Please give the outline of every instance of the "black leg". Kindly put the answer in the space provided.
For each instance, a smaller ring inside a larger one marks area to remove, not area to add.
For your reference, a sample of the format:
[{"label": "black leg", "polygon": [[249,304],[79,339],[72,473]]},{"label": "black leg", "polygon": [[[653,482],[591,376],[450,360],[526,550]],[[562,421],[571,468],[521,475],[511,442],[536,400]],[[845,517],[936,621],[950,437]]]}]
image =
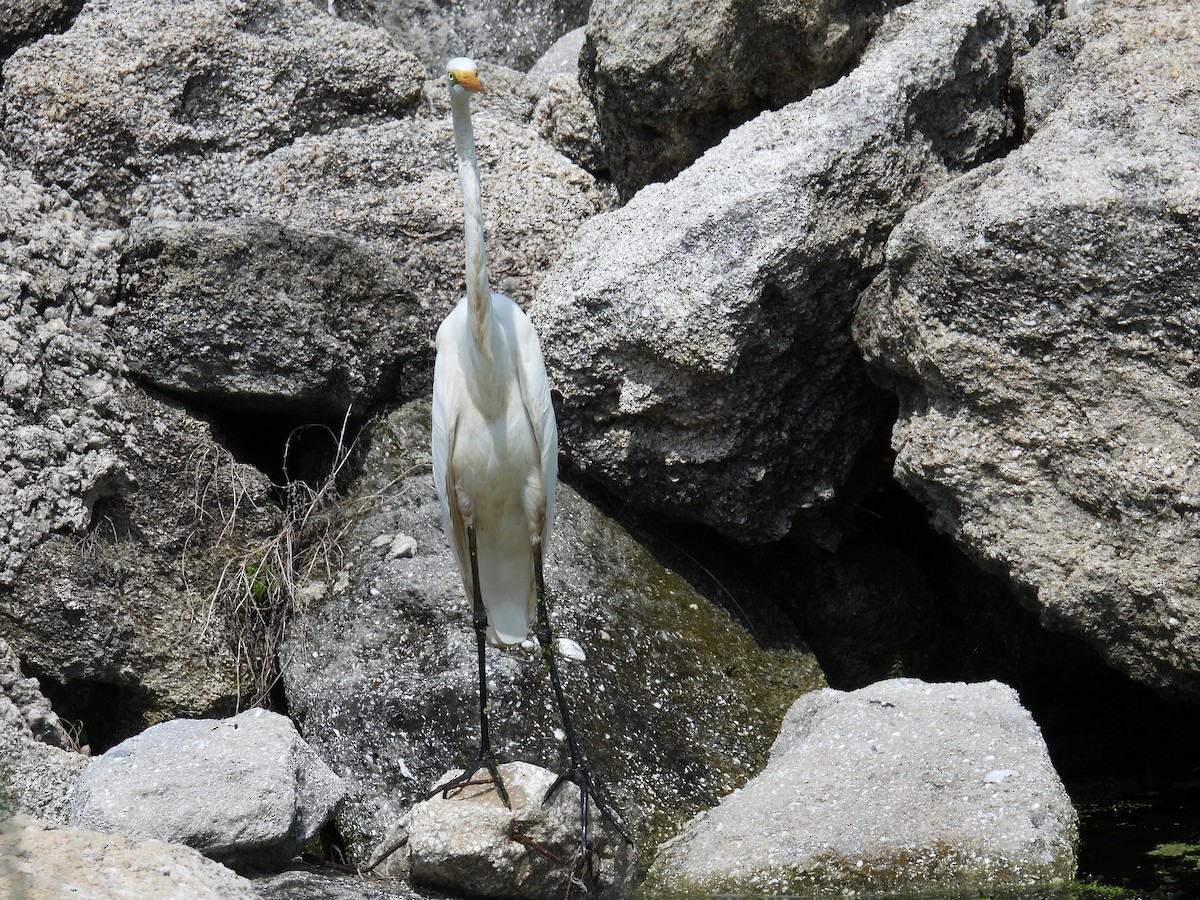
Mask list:
[{"label": "black leg", "polygon": [[559,675],[545,598],[541,544],[534,544],[534,565],[537,607],[537,623],[536,632],[545,663],[549,671],[552,687],[562,720],[571,760],[569,769],[558,777],[547,792],[543,802],[548,802],[563,783],[568,781],[577,785],[581,792],[581,829],[579,866],[591,869],[590,805],[593,801],[601,813],[617,830],[628,844],[632,845],[633,841],[623,824],[619,821],[594,782],[577,742]]},{"label": "black leg", "polygon": [[476,635],[479,684],[481,745],[479,759],[459,776],[435,788],[423,798],[428,799],[440,793],[446,796],[452,791],[468,784],[480,769],[486,769],[495,785],[498,793],[505,806],[511,809],[510,799],[496,766],[500,760],[491,747],[488,713],[488,691],[486,675],[486,637],[488,622],[480,588],[476,536],[474,526],[467,526],[467,533],[474,601],[473,622]]}]

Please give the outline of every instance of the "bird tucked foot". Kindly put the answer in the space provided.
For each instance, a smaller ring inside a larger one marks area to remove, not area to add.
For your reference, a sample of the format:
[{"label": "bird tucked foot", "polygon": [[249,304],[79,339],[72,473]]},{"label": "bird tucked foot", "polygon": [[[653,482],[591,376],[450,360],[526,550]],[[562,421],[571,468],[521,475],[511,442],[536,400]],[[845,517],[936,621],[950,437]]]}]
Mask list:
[{"label": "bird tucked foot", "polygon": [[[498,771],[498,764],[506,761],[490,750],[485,750],[477,761],[465,769],[463,773],[447,781],[428,792],[422,799],[427,800],[439,794],[445,798],[449,798],[465,787],[490,783],[495,785],[497,792],[505,807],[511,810],[511,804],[507,790]],[[481,770],[486,770],[490,779],[478,779],[474,777]]]},{"label": "bird tucked foot", "polygon": [[543,805],[549,802],[563,783],[570,782],[579,787],[581,808],[580,850],[577,864],[576,875],[586,874],[594,883],[597,879],[597,853],[591,842],[590,830],[591,822],[590,806],[593,802],[604,817],[619,833],[628,845],[633,846],[632,838],[597,786],[585,764],[581,760],[558,776],[543,798]]}]

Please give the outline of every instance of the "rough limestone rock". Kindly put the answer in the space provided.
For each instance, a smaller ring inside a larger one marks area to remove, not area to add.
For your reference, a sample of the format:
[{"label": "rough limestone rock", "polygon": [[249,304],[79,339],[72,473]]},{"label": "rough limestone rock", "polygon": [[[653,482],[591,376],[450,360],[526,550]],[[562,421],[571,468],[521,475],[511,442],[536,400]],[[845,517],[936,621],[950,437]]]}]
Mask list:
[{"label": "rough limestone rock", "polygon": [[111,898],[136,898],[140,900],[259,900],[249,881],[189,848],[152,840],[136,840],[122,835],[102,833],[83,828],[61,827],[23,816],[0,823],[0,869],[6,896],[26,900],[59,900],[64,897]]},{"label": "rough limestone rock", "polygon": [[[29,669],[85,698],[98,685],[113,706],[94,721],[118,734],[89,733],[91,741],[105,746],[146,726],[144,720],[205,712],[236,697],[236,673],[223,618],[212,616],[206,630],[192,624],[204,620],[213,573],[179,565],[188,551],[208,546],[226,524],[197,520],[196,460],[213,446],[210,427],[130,386],[109,328],[117,303],[119,233],[98,227],[61,191],[44,189],[0,155],[0,376],[0,633]],[[244,499],[243,521],[229,533],[237,539],[275,526],[264,478],[231,461],[210,479],[204,493],[213,506],[228,506],[235,493]],[[59,709],[81,719],[80,710]]]},{"label": "rough limestone rock", "polygon": [[[236,616],[213,592],[222,564],[279,531],[280,514],[266,477],[216,446],[212,425],[192,417],[177,406],[149,396],[122,380],[113,382],[108,397],[125,415],[126,435],[112,451],[123,477],[102,482],[89,492],[84,520],[47,537],[24,559],[22,572],[10,587],[0,587],[0,629],[26,665],[57,684],[60,712],[85,721],[90,742],[99,750],[166,718],[220,714],[235,707],[240,685],[247,685],[249,660],[237,649]],[[57,413],[70,422],[73,408],[65,405]],[[91,705],[96,696],[104,697],[102,715]]]},{"label": "rough limestone rock", "polygon": [[405,880],[379,878],[377,869],[374,877],[366,878],[337,872],[328,868],[312,866],[290,869],[281,873],[254,878],[254,887],[260,900],[428,900],[428,893],[412,889]]},{"label": "rough limestone rock", "polygon": [[671,183],[646,188],[624,208],[592,219],[578,233],[571,251],[543,282],[533,309],[552,384],[562,393],[561,440],[583,471],[632,503],[707,524],[742,541],[772,540],[786,534],[797,512],[831,504],[860,447],[879,423],[879,395],[870,387],[849,327],[854,300],[881,264],[885,238],[907,209],[952,175],[1007,146],[1016,128],[1005,98],[1012,61],[1039,29],[1043,13],[1029,0],[919,0],[890,15],[856,70],[829,89],[742,126]]},{"label": "rough limestone rock", "polygon": [[18,813],[65,823],[67,801],[77,777],[90,760],[75,750],[74,741],[41,692],[36,679],[23,677],[19,662],[4,640],[0,638],[0,819]]},{"label": "rough limestone rock", "polygon": [[70,797],[76,781],[91,760],[83,754],[49,745],[35,739],[26,731],[8,721],[0,721],[0,821],[14,814],[22,814],[65,825],[69,815]]},{"label": "rough limestone rock", "polygon": [[[580,828],[579,788],[570,783],[562,785],[547,805],[542,803],[557,774],[520,761],[499,767],[513,808],[505,808],[492,784],[470,786],[448,797],[438,795],[415,806],[407,820],[407,866],[412,883],[458,895],[510,898],[514,900],[557,900],[570,892],[579,852]],[[635,849],[592,807],[592,832],[594,861],[586,895],[603,898],[625,898],[631,896],[637,861]],[[462,772],[452,770],[438,784]]]},{"label": "rough limestone rock", "polygon": [[[348,797],[336,821],[354,860],[365,863],[385,835],[448,767],[468,764],[477,753],[479,733],[475,637],[459,574],[442,535],[439,508],[429,472],[430,405],[425,401],[405,406],[364,434],[364,473],[348,498],[352,524],[342,539],[348,571],[344,582],[294,620],[284,651],[284,682],[292,714],[305,738],[347,783]],[[758,770],[787,707],[801,692],[824,684],[811,655],[797,651],[767,651],[758,647],[742,627],[657,561],[622,528],[559,484],[554,537],[549,546],[546,575],[551,617],[559,648],[561,674],[579,740],[601,788],[625,818],[642,849],[655,844]],[[488,652],[492,738],[497,752],[558,772],[567,764],[561,722],[535,645]]]},{"label": "rough limestone rock", "polygon": [[542,84],[532,115],[532,123],[539,133],[562,153],[590,172],[607,177],[611,175],[599,131],[595,108],[580,86],[578,61],[584,40],[585,30],[581,28],[569,32],[557,41],[528,73],[529,81]]},{"label": "rough limestone rock", "polygon": [[[303,0],[204,0],[139,0],[117,4],[89,4],[70,31],[19,51],[5,69],[1,144],[45,179],[66,186],[91,214],[123,223],[261,218],[315,233],[294,246],[285,268],[302,270],[313,262],[302,254],[330,232],[344,232],[394,260],[410,291],[419,296],[429,333],[463,293],[462,218],[443,59],[433,73],[441,80],[425,83],[423,68],[377,30],[337,19]],[[561,254],[581,221],[613,203],[592,177],[529,127],[542,84],[499,66],[482,66],[487,91],[474,104],[493,286],[522,303],[528,302],[548,265]],[[562,100],[562,146],[576,144],[573,105]],[[235,252],[228,265],[234,271],[243,261]]]},{"label": "rough limestone rock", "polygon": [[0,528],[0,590],[14,582],[27,554],[52,532],[84,527],[95,495],[126,476],[116,451],[125,435],[125,415],[113,383],[120,378],[120,357],[105,345],[106,321],[116,300],[118,232],[96,227],[63,192],[44,188],[0,155],[0,319],[0,521],[8,527]]},{"label": "rough limestone rock", "polygon": [[82,0],[7,0],[0,8],[0,63],[22,44],[33,41],[45,34],[62,30],[67,26],[82,4]]},{"label": "rough limestone rock", "polygon": [[648,875],[648,888],[664,892],[716,894],[905,893],[1043,886],[1069,880],[1075,873],[1076,813],[1050,761],[1040,732],[1012,689],[998,683],[930,685],[913,679],[881,682],[850,693],[822,689],[802,697],[790,709],[765,770],[714,809],[697,817],[683,835],[665,846]]},{"label": "rough limestone rock", "polygon": [[315,836],[334,811],[344,792],[340,780],[300,737],[287,717],[255,708],[225,720],[176,720],[159,724],[107,751],[90,765],[81,778],[72,799],[72,825],[184,844],[233,867],[268,868],[286,863]]},{"label": "rough limestone rock", "polygon": [[338,16],[368,22],[391,33],[399,45],[416,54],[432,73],[442,72],[448,59],[462,55],[521,71],[527,71],[555,40],[568,31],[583,26],[588,18],[589,0],[440,0],[436,4],[423,0],[330,0]]},{"label": "rough limestone rock", "polygon": [[62,185],[95,216],[126,221],[125,199],[138,184],[167,172],[181,161],[221,151],[255,158],[306,135],[358,122],[389,119],[410,110],[420,96],[421,67],[414,58],[390,44],[376,30],[332,19],[300,0],[123,0],[88,4],[64,34],[50,36],[15,53],[5,65],[3,91],[5,126],[0,143],[47,181]]},{"label": "rough limestone rock", "polygon": [[1200,567],[1200,358],[1200,287],[1194,262],[1200,252],[1200,97],[1179,91],[1180,78],[1200,68],[1196,5],[1179,0],[1168,3],[1114,2],[1059,26],[1052,42],[1030,58],[1023,79],[1036,132],[1020,150],[949,185],[910,213],[889,242],[887,268],[864,298],[856,320],[857,342],[900,399],[900,417],[893,434],[897,479],[929,507],[934,522],[980,562],[1007,575],[1050,626],[1080,637],[1123,673],[1176,697],[1200,703],[1200,606],[1195,576]]},{"label": "rough limestone rock", "polygon": [[777,109],[837,80],[855,62],[891,0],[812,0],[802,3],[740,3],[733,0],[710,0],[686,4],[664,0],[630,3],[620,0],[594,0],[579,65],[584,89],[596,106],[599,129],[609,153],[613,177],[626,198],[648,183],[670,180],[735,127],[766,109]]},{"label": "rough limestone rock", "polygon": [[37,679],[23,677],[19,661],[5,640],[0,637],[0,720],[31,738],[61,749],[75,749],[74,741],[46,698],[42,694]]},{"label": "rough limestone rock", "polygon": [[339,421],[352,406],[362,413],[398,390],[409,395],[428,386],[425,369],[419,383],[403,383],[402,364],[427,353],[427,314],[412,293],[406,277],[385,254],[343,235],[296,230],[265,221],[240,219],[219,222],[169,223],[136,231],[122,259],[122,305],[113,322],[114,336],[124,350],[129,368],[155,386],[212,406],[308,417],[320,421]]},{"label": "rough limestone rock", "polygon": [[[164,219],[193,217],[212,220],[251,216],[317,232],[340,231],[378,246],[406,273],[410,289],[419,295],[430,333],[464,293],[463,215],[445,81],[429,83],[420,114],[389,122],[340,129],[327,134],[309,135],[253,161],[222,153],[183,162],[157,181],[143,183],[130,199],[130,207]],[[582,220],[611,207],[611,198],[597,187],[595,178],[528,128],[534,99],[518,91],[500,70],[485,66],[480,72],[487,88],[472,109],[480,165],[489,269],[494,289],[527,304],[550,263],[563,254]]]}]

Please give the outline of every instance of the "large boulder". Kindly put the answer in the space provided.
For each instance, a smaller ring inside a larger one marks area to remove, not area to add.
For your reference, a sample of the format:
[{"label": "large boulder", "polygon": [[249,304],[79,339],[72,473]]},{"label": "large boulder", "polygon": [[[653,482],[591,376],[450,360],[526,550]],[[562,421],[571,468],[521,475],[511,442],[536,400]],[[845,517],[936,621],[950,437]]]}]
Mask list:
[{"label": "large boulder", "polygon": [[669,184],[646,187],[625,207],[585,223],[568,254],[543,282],[531,314],[540,331],[551,382],[562,394],[561,440],[583,472],[634,504],[706,524],[743,541],[769,541],[786,534],[798,512],[831,505],[860,448],[881,422],[881,397],[870,385],[849,328],[855,298],[879,268],[887,235],[907,209],[958,172],[1009,146],[1017,128],[1007,86],[1014,58],[1039,31],[1043,14],[1033,0],[920,0],[890,15],[856,70],[835,85],[742,126]]},{"label": "large boulder", "polygon": [[[344,258],[392,257],[407,291],[419,297],[428,333],[463,293],[462,213],[445,81],[424,82],[425,69],[380,31],[333,17],[304,0],[205,0],[197,5],[176,0],[139,0],[131,4],[87,6],[65,34],[46,38],[16,53],[5,69],[1,145],[45,180],[64,185],[91,215],[119,223],[209,222],[236,232],[251,217],[314,233],[271,249],[285,270],[302,274],[314,265],[312,248],[331,244],[330,231],[378,245],[358,251],[341,246]],[[612,203],[591,177],[528,127],[544,84],[500,67],[484,66],[485,92],[475,110],[493,284],[520,302],[528,302],[547,265],[561,253],[581,221]],[[199,269],[221,274],[220,250],[228,250],[227,272],[245,271],[239,242],[216,240]],[[223,311],[196,307],[200,332],[220,328]],[[405,330],[406,308],[384,330]],[[315,295],[324,288],[319,279],[301,279]]]},{"label": "large boulder", "polygon": [[136,0],[119,4],[88,4],[65,33],[46,37],[14,54],[5,67],[3,90],[5,126],[0,143],[45,180],[62,185],[95,216],[127,222],[127,197],[136,186],[191,158],[222,151],[251,159],[306,135],[357,122],[389,119],[410,110],[420,98],[421,65],[372,29],[331,19],[303,0]]},{"label": "large boulder", "polygon": [[[348,570],[344,583],[295,618],[285,649],[284,682],[291,712],[306,739],[347,783],[348,796],[337,823],[353,857],[362,862],[448,767],[471,762],[478,749],[478,679],[470,608],[441,530],[440,511],[429,473],[430,405],[411,403],[374,425],[366,436],[364,473],[350,495],[351,525],[341,538]],[[784,711],[796,696],[824,682],[807,652],[761,650],[740,626],[658,561],[617,524],[560,483],[555,531],[547,559],[547,591],[560,651],[562,679],[579,739],[601,788],[626,819],[643,852],[758,771]],[[566,762],[561,725],[537,646],[488,651],[492,737],[497,752],[561,772]]]},{"label": "large boulder", "polygon": [[941,189],[909,214],[888,243],[887,268],[864,297],[856,319],[856,338],[881,379],[900,397],[900,417],[893,434],[897,479],[928,506],[934,521],[979,562],[1006,575],[1049,626],[1082,638],[1117,669],[1172,696],[1200,703],[1200,609],[1195,580],[1200,561],[1200,403],[1196,402],[1200,292],[1194,262],[1200,252],[1200,98],[1179,91],[1179,74],[1200,67],[1194,4],[1177,0],[1168,3],[1114,2],[1063,24],[1022,73],[1035,132],[1023,148]]},{"label": "large boulder", "polygon": [[734,0],[710,0],[686,4],[664,0],[630,3],[619,0],[597,0],[592,5],[579,64],[583,86],[594,103],[615,181],[626,198],[648,183],[670,180],[734,128],[766,109],[779,108],[839,79],[856,61],[891,0],[810,0],[800,3],[741,3]]},{"label": "large boulder", "polygon": [[175,720],[156,725],[108,750],[85,770],[71,798],[71,825],[184,844],[237,869],[281,867],[319,832],[344,793],[339,779],[300,737],[288,718],[258,708],[225,720]]},{"label": "large boulder", "polygon": [[436,4],[424,0],[326,0],[338,16],[368,22],[391,33],[399,45],[413,52],[432,73],[442,71],[449,58],[465,55],[520,71],[527,71],[557,38],[587,21],[590,0],[440,0]]},{"label": "large boulder", "polygon": [[823,689],[802,697],[790,709],[765,770],[742,789],[693,821],[686,832],[664,848],[648,876],[651,890],[685,894],[921,894],[983,889],[1044,887],[1071,879],[1075,875],[1076,814],[1050,760],[1039,730],[1011,688],[995,683],[934,685],[905,679],[879,683],[850,693]]},{"label": "large boulder", "polygon": [[365,411],[393,393],[416,394],[427,385],[427,370],[408,374],[404,363],[427,355],[428,312],[414,297],[407,277],[384,252],[339,234],[292,229],[263,220],[227,220],[219,222],[172,222],[136,230],[122,258],[122,305],[113,323],[114,339],[124,348],[128,367],[154,386],[208,405],[325,421],[340,421],[351,407]]},{"label": "large boulder", "polygon": [[[209,608],[216,577],[210,555],[200,565],[180,566],[190,551],[194,559],[223,539],[248,542],[277,527],[278,517],[264,477],[231,460],[208,475],[200,463],[215,447],[210,426],[130,385],[108,327],[118,303],[117,257],[122,235],[98,226],[60,191],[44,189],[0,158],[6,238],[0,245],[0,523],[0,633],[46,690],[69,702],[59,710],[85,722],[92,743],[105,746],[159,718],[204,713],[234,701],[237,693],[237,664],[225,616]],[[97,693],[120,707],[92,717],[81,712]],[[234,523],[213,513],[233,507],[235,498],[245,501]]]}]

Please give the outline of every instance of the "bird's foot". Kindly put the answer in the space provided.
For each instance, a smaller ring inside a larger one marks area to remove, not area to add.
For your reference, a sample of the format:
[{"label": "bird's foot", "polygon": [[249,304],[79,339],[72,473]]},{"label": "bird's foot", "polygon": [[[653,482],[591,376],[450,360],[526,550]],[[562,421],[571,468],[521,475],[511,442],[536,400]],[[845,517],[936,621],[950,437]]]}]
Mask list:
[{"label": "bird's foot", "polygon": [[[427,800],[439,794],[445,799],[450,798],[466,787],[475,785],[494,784],[498,794],[505,807],[511,810],[511,804],[507,790],[498,771],[498,764],[505,761],[491,750],[483,752],[479,759],[457,776],[432,789],[422,799]],[[475,778],[481,770],[486,770],[489,778]]]},{"label": "bird's foot", "polygon": [[603,816],[616,830],[628,845],[632,846],[634,842],[628,831],[595,783],[586,764],[579,762],[558,776],[543,798],[543,805],[550,802],[557,790],[566,782],[574,783],[580,790],[581,814],[581,826],[579,848],[575,875],[580,876],[586,874],[594,883],[597,879],[598,854],[592,843],[590,835],[590,806],[593,802]]}]

